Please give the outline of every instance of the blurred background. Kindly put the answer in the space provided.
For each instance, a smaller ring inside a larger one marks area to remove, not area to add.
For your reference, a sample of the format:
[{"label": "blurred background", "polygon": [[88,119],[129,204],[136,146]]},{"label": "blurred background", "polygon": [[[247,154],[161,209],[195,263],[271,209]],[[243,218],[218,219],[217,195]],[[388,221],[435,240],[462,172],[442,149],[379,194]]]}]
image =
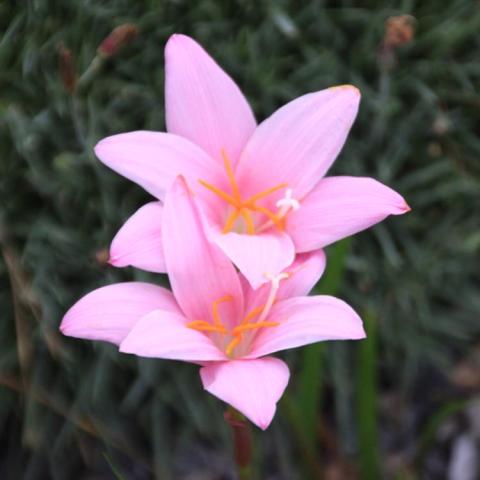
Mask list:
[{"label": "blurred background", "polygon": [[413,209],[408,215],[394,218],[328,249],[328,271],[314,290],[343,297],[363,316],[369,335],[363,342],[330,342],[282,354],[294,373],[271,426],[265,433],[255,432],[255,468],[258,479],[438,479],[471,480],[480,478],[480,225],[480,60],[480,3],[472,0],[337,1],[91,0],[33,0],[0,2],[0,416],[0,479],[234,479],[229,432],[223,418],[224,404],[203,392],[195,365],[142,359],[118,353],[114,346],[62,337],[57,329],[64,313],[80,296],[99,286],[131,279],[165,283],[165,278],[133,269],[116,269],[107,265],[109,243],[121,224],[150,197],[142,190],[97,162],[91,149],[99,139],[115,133],[139,129],[164,130],[163,48],[170,33],[181,32],[196,37],[241,86],[260,121],[295,96],[338,84],[353,83],[363,94],[359,118],[331,173],[373,176],[402,193]]}]

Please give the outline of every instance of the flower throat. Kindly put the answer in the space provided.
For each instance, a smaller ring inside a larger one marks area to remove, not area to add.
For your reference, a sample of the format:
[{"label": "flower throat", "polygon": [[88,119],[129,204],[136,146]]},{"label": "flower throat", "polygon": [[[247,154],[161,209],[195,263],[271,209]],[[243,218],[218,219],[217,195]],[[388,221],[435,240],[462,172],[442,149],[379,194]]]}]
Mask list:
[{"label": "flower throat", "polygon": [[[211,191],[226,202],[233,208],[227,218],[223,227],[223,233],[228,233],[232,231],[236,223],[239,218],[243,219],[246,233],[252,235],[259,233],[273,226],[283,231],[285,227],[285,217],[290,209],[297,210],[300,206],[298,201],[292,197],[292,190],[287,188],[285,197],[279,200],[276,205],[279,211],[273,212],[267,208],[256,203],[277,191],[287,187],[287,183],[282,183],[261,192],[243,200],[237,183],[234,176],[231,164],[225,150],[223,148],[221,152],[223,159],[225,169],[231,189],[231,193],[228,193],[203,180],[199,180],[200,184]],[[259,213],[265,217],[265,221],[258,226],[254,220],[254,213]]]}]

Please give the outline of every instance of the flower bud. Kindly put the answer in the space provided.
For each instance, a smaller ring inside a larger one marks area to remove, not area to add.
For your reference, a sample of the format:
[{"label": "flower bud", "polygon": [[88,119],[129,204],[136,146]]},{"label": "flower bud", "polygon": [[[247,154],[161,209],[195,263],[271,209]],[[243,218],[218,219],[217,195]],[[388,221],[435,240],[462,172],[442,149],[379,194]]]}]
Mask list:
[{"label": "flower bud", "polygon": [[62,45],[60,45],[58,49],[59,63],[59,71],[62,82],[70,94],[73,94],[76,88],[77,80],[76,70],[74,58],[71,50]]},{"label": "flower bud", "polygon": [[110,34],[102,41],[97,50],[98,54],[104,57],[110,57],[114,55],[124,46],[132,42],[134,38],[138,35],[138,28],[132,24],[127,23],[119,26],[112,30]]},{"label": "flower bud", "polygon": [[387,47],[394,48],[410,43],[414,37],[414,26],[415,18],[410,15],[391,16],[386,20],[385,25],[384,45]]}]

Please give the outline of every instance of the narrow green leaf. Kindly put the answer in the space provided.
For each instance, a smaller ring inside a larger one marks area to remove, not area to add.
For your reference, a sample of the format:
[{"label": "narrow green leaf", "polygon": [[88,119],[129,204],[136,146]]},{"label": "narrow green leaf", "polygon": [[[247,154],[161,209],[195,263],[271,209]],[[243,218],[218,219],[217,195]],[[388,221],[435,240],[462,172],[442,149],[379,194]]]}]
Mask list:
[{"label": "narrow green leaf", "polygon": [[367,479],[374,478],[379,478],[379,456],[378,417],[377,400],[378,396],[377,367],[377,356],[378,352],[377,343],[377,333],[376,318],[372,311],[367,310],[363,316],[364,324],[367,335],[367,339],[360,341],[358,347],[357,396],[358,436],[360,462],[361,478]]},{"label": "narrow green leaf", "polygon": [[[323,376],[323,366],[322,359],[324,346],[320,343],[305,347],[303,352],[302,365],[300,372],[298,399],[296,403],[298,407],[298,417],[302,424],[302,429],[310,446],[311,451],[316,451],[316,433],[318,425],[318,418],[320,409],[322,374]],[[345,260],[352,240],[348,238],[337,243],[329,249],[327,267],[326,271],[319,284],[315,287],[314,292],[319,293],[333,295],[339,290],[341,283],[345,265]]]}]

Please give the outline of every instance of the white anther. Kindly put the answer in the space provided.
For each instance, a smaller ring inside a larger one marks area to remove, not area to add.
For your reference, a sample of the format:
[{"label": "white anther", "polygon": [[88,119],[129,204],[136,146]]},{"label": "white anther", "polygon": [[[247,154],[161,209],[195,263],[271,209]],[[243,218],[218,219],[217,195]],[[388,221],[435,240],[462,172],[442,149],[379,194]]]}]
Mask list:
[{"label": "white anther", "polygon": [[285,196],[285,197],[277,201],[276,204],[277,208],[286,207],[294,209],[292,210],[297,210],[301,207],[299,201],[292,197],[293,192],[292,189],[286,189]]}]

